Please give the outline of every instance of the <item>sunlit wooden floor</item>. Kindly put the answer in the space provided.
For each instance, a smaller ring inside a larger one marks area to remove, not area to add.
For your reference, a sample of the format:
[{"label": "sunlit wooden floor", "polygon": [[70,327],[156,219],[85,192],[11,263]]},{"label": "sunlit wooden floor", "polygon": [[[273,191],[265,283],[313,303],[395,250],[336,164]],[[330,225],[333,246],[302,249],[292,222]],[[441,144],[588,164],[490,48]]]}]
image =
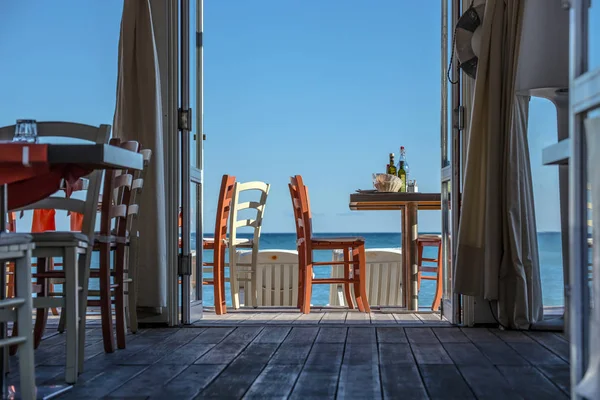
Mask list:
[{"label": "sunlit wooden floor", "polygon": [[[281,398],[346,398],[367,399],[390,398],[417,399],[555,399],[566,398],[569,388],[568,343],[558,334],[546,332],[519,332],[485,328],[373,326],[276,326],[265,324],[258,326],[147,329],[128,337],[127,349],[108,354],[103,353],[100,328],[88,328],[85,370],[71,392],[60,397],[67,399],[106,399]],[[51,331],[36,352],[36,372],[38,384],[61,383],[63,378],[64,348],[65,335]],[[18,382],[15,356],[11,358],[10,382]]]},{"label": "sunlit wooden floor", "polygon": [[224,326],[247,325],[339,325],[352,326],[356,325],[409,326],[422,326],[427,323],[436,326],[450,324],[438,314],[427,311],[416,313],[406,312],[400,309],[394,308],[373,309],[371,313],[364,313],[344,308],[327,307],[311,309],[311,314],[301,314],[297,308],[263,307],[257,309],[247,308],[236,310],[229,308],[227,314],[221,315],[215,315],[213,307],[205,307],[202,319],[194,322],[194,326]]}]

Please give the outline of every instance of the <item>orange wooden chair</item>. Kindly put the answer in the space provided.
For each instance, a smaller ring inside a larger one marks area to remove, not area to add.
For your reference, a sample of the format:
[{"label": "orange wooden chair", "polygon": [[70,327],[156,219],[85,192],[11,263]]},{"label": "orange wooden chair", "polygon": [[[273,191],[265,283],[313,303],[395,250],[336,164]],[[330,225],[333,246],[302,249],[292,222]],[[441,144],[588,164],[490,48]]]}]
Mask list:
[{"label": "orange wooden chair", "polygon": [[[354,285],[355,300],[360,312],[370,312],[366,291],[366,270],[365,239],[360,237],[338,237],[316,238],[312,236],[312,220],[307,187],[303,183],[301,175],[292,176],[289,186],[295,218],[297,237],[297,244],[299,259],[299,278],[298,305],[302,313],[306,314],[310,313],[310,304],[313,284],[344,284],[344,293],[350,309],[354,308],[350,291],[350,284]],[[313,278],[313,270],[315,266],[331,266],[334,265],[344,265],[344,278]],[[317,262],[313,261],[313,254],[314,250],[342,250],[344,255],[344,261],[337,261]]]},{"label": "orange wooden chair", "polygon": [[[441,236],[435,235],[421,235],[417,238],[418,260],[418,290],[420,290],[421,280],[436,280],[436,288],[431,308],[434,311],[438,310],[441,302],[443,282],[443,272],[441,252],[442,241],[441,240]],[[437,247],[437,258],[427,258],[423,257],[424,247]],[[436,266],[424,266],[422,262],[436,263]],[[431,273],[434,275],[423,275],[423,273]]]},{"label": "orange wooden chair", "polygon": [[213,266],[213,279],[202,280],[202,285],[213,285],[214,289],[215,314],[221,315],[227,312],[226,308],[225,287],[225,254],[228,242],[227,233],[227,224],[232,203],[235,183],[235,176],[223,175],[220,191],[216,216],[214,238],[206,239],[203,240],[203,249],[208,250],[214,250],[213,263],[203,263],[203,266]]}]

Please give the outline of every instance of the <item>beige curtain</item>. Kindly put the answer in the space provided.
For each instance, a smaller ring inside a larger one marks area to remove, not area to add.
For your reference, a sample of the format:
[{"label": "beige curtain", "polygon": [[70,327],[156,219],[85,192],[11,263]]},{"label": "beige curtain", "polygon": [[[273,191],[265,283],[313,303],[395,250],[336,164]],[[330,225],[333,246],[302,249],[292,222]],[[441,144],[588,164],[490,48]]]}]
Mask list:
[{"label": "beige curtain", "polygon": [[165,223],[165,200],[163,131],[161,91],[158,58],[156,48],[149,0],[126,0],[124,3],[119,44],[117,94],[116,108],[113,123],[115,136],[127,140],[137,140],[143,147],[152,149],[153,154],[144,185],[144,190],[140,206],[141,217],[139,221],[140,235],[138,287],[138,303],[139,307],[160,308],[166,306],[166,282],[167,273]]},{"label": "beige curtain", "polygon": [[592,288],[591,299],[593,306],[590,321],[589,337],[588,344],[590,352],[588,367],[583,379],[576,387],[576,392],[581,396],[587,399],[594,400],[600,399],[600,339],[600,285],[600,247],[597,243],[600,243],[600,209],[600,176],[597,172],[598,159],[600,159],[600,118],[590,118],[585,121],[585,126],[587,142],[588,172],[588,177],[591,188],[592,212],[592,225],[593,229],[592,236],[593,249],[592,264]]},{"label": "beige curtain", "polygon": [[[518,137],[526,133],[526,109],[519,108],[520,118],[525,118],[525,130],[515,129],[513,122],[515,99],[514,91],[523,11],[523,0],[487,0],[482,26],[481,47],[471,116],[458,240],[457,262],[454,286],[457,293],[498,301],[497,315],[504,326],[515,328],[526,328],[541,317],[541,293],[539,289],[539,267],[536,244],[530,242],[531,237],[535,238],[535,223],[531,224],[532,218],[523,218],[524,210],[533,210],[533,204],[529,207],[528,200],[532,195],[531,176],[521,176],[517,166],[510,164],[516,160],[529,164],[526,138]],[[515,151],[520,154],[510,154]]]}]

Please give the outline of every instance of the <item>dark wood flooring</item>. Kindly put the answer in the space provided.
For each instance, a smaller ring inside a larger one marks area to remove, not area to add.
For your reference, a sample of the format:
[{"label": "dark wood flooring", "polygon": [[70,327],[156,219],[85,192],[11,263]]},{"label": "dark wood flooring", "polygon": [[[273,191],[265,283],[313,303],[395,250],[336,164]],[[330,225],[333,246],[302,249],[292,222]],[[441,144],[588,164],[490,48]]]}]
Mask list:
[{"label": "dark wood flooring", "polygon": [[[86,369],[71,392],[59,397],[66,399],[169,399],[220,398],[226,399],[281,398],[323,398],[366,399],[389,398],[416,399],[554,399],[567,398],[569,387],[568,342],[557,334],[545,332],[520,332],[481,328],[435,327],[383,327],[270,326],[261,326],[155,329],[144,330],[135,335],[129,335],[127,349],[110,354],[103,353],[100,330],[96,327],[87,330]],[[63,383],[64,335],[55,334],[43,341],[36,353],[36,372],[38,384]],[[18,384],[17,370],[13,369],[8,380]]]}]

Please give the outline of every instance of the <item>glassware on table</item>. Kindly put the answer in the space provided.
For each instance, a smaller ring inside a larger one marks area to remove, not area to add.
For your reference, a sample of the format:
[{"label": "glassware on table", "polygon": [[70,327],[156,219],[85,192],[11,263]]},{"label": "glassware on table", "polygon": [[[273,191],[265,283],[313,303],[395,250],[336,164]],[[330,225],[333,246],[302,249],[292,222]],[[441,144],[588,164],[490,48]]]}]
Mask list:
[{"label": "glassware on table", "polygon": [[37,125],[35,120],[29,120],[23,119],[21,120],[17,120],[15,127],[15,131],[13,139],[13,142],[18,142],[37,143]]}]

